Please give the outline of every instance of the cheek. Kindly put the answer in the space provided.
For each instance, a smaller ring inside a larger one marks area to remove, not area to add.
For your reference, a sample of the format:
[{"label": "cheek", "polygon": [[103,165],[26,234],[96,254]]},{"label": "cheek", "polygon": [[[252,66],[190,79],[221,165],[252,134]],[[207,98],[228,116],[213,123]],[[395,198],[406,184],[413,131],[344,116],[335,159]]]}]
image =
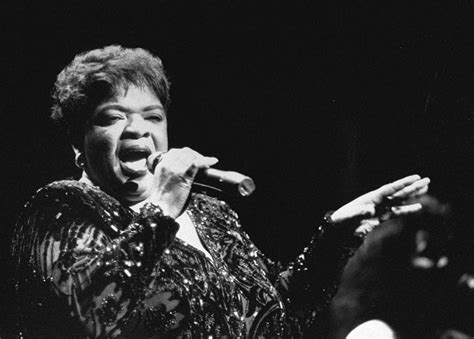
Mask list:
[{"label": "cheek", "polygon": [[95,130],[85,136],[85,143],[86,157],[93,161],[103,161],[112,158],[115,154],[116,147],[117,143],[117,138],[114,137],[115,133],[109,130]]},{"label": "cheek", "polygon": [[155,145],[156,149],[162,151],[167,151],[168,149],[168,137],[167,130],[166,126],[158,128],[153,131],[153,138]]}]

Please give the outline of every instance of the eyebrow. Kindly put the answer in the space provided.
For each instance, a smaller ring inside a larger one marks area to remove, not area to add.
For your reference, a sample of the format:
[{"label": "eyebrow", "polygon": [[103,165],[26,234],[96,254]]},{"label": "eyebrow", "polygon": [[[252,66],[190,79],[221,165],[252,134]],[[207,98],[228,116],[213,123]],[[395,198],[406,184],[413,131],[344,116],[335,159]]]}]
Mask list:
[{"label": "eyebrow", "polygon": [[[105,103],[107,104],[100,105],[98,106],[96,112],[97,110],[102,111],[108,109],[114,109],[125,112],[125,113],[129,113],[133,112],[133,110],[119,104],[113,103]],[[159,110],[164,111],[163,105],[157,104],[156,105],[152,105],[144,107],[141,111],[146,111]]]}]

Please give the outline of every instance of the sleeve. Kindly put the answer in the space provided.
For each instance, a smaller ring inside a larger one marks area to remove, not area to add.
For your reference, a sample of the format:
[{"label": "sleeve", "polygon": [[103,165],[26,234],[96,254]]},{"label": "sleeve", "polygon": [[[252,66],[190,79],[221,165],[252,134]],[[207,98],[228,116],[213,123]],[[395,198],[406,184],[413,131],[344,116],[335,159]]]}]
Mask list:
[{"label": "sleeve", "polygon": [[[119,333],[121,324],[128,320],[140,299],[153,267],[157,264],[164,250],[173,240],[179,226],[172,218],[163,216],[159,207],[149,204],[137,215],[129,214],[129,219],[122,210],[121,218],[126,221],[123,225],[110,224],[100,215],[98,205],[87,196],[74,190],[45,188],[37,193],[33,200],[28,204],[18,221],[14,240],[13,253],[17,261],[17,292],[20,298],[21,316],[26,331],[33,335],[39,334],[60,333],[65,329],[68,334],[88,335],[96,337],[106,336]],[[52,328],[45,328],[47,323],[53,324]]]},{"label": "sleeve", "polygon": [[350,224],[345,227],[337,227],[329,221],[330,211],[321,222],[309,243],[297,257],[278,273],[275,279],[275,286],[279,292],[286,306],[287,318],[293,328],[297,327],[301,333],[323,336],[329,328],[328,312],[330,303],[338,289],[343,271],[348,261],[362,244],[363,238],[354,236],[352,232],[346,232],[345,229],[353,229]]}]

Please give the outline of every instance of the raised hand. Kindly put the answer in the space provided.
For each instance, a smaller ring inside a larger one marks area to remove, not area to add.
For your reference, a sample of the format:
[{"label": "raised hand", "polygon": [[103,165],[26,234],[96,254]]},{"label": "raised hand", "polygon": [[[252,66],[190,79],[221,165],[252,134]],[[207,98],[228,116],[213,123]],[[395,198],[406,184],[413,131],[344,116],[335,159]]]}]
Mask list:
[{"label": "raised hand", "polygon": [[359,221],[359,226],[355,229],[355,234],[364,236],[381,222],[393,216],[399,216],[417,212],[421,210],[422,206],[420,203],[410,203],[410,200],[427,193],[430,180],[429,178],[422,178],[418,175],[411,175],[384,185],[359,197],[338,209],[331,216],[333,223],[342,225],[347,221]]}]

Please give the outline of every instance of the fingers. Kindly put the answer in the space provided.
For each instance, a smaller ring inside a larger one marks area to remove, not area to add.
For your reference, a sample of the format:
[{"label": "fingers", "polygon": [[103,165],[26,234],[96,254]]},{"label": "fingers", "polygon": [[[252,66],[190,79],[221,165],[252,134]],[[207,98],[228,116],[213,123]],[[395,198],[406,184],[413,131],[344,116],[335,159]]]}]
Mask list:
[{"label": "fingers", "polygon": [[416,204],[412,204],[400,206],[395,206],[391,208],[392,213],[397,216],[407,215],[410,214],[415,213],[421,210],[422,210],[422,204],[420,203],[414,203]]},{"label": "fingers", "polygon": [[[392,207],[390,211],[382,215],[364,219],[361,220],[359,225],[353,233],[357,236],[364,237],[379,225],[380,223],[389,219],[393,216],[400,216],[407,215],[418,212],[422,209],[422,206],[419,202],[414,204],[400,206],[396,206]],[[375,214],[369,214],[373,216]]]},{"label": "fingers", "polygon": [[154,154],[149,157],[149,162],[151,162],[151,168],[159,166],[161,170],[171,175],[175,175],[181,177],[186,181],[192,181],[197,172],[201,168],[207,168],[217,163],[218,159],[214,157],[207,157],[187,147],[179,149],[172,149],[165,153],[158,153]]},{"label": "fingers", "polygon": [[411,175],[380,187],[379,189],[375,191],[376,193],[373,197],[373,201],[376,205],[384,201],[384,199],[392,199],[400,201],[407,198],[416,197],[425,194],[428,190],[428,186],[430,182],[430,179],[426,177],[422,178],[418,175]]},{"label": "fingers", "polygon": [[152,153],[147,159],[147,167],[149,171],[153,173],[155,169],[158,164],[162,159],[162,158],[166,152],[154,152],[156,153]]},{"label": "fingers", "polygon": [[385,196],[393,195],[393,194],[407,186],[408,186],[421,179],[419,178],[422,178],[418,175],[411,175],[409,176],[408,176],[383,186],[379,189],[381,193]]},{"label": "fingers", "polygon": [[418,180],[408,186],[404,187],[391,195],[395,198],[400,198],[418,196],[423,194],[427,192],[428,190],[428,186],[430,182],[430,178],[425,178]]},{"label": "fingers", "polygon": [[427,193],[429,188],[429,186],[427,185],[419,189],[416,193],[417,194],[411,195],[414,197],[423,195]]},{"label": "fingers", "polygon": [[377,218],[368,218],[370,219],[365,219],[361,221],[361,223],[356,229],[354,232],[354,235],[364,238],[369,233],[379,225],[380,225],[380,220]]},{"label": "fingers", "polygon": [[333,213],[331,218],[334,223],[342,223],[349,220],[360,222],[360,226],[356,230],[356,235],[365,235],[372,231],[378,224],[391,218],[397,216],[403,216],[419,212],[422,208],[421,203],[410,203],[411,198],[417,197],[426,193],[430,182],[430,178],[422,178],[418,175],[411,175],[385,185],[358,198],[340,208]]}]

